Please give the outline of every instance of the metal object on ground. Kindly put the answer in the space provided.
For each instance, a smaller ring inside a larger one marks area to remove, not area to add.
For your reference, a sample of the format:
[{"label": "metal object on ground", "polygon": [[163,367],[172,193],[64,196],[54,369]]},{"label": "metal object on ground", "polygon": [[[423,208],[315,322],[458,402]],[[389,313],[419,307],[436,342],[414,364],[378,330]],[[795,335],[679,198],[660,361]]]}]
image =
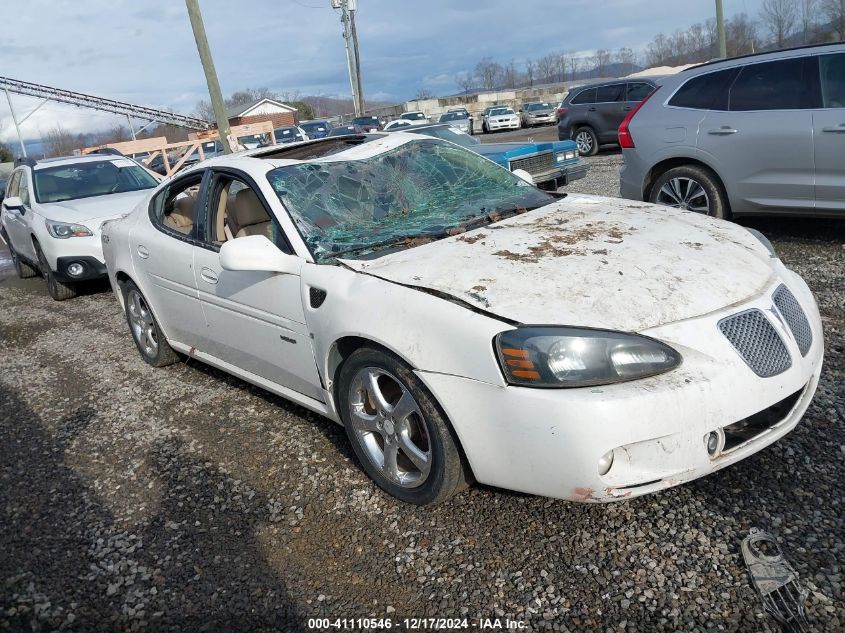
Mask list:
[{"label": "metal object on ground", "polygon": [[809,631],[809,625],[806,619],[804,609],[805,593],[800,584],[798,574],[784,557],[778,544],[770,534],[757,528],[752,528],[749,534],[743,541],[741,547],[744,560],[751,576],[753,586],[762,600],[765,611],[772,615],[781,624],[783,631],[796,632]]}]

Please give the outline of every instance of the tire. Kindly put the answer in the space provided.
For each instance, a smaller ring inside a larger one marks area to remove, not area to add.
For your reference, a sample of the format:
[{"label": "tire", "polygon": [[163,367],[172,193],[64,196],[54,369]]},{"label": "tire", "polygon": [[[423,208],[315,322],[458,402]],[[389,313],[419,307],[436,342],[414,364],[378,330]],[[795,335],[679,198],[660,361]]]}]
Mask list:
[{"label": "tire", "polygon": [[573,135],[573,139],[578,146],[580,156],[593,156],[597,154],[599,149],[599,144],[597,136],[594,130],[588,126],[584,126],[576,129]]},{"label": "tire", "polygon": [[39,244],[35,241],[35,248],[39,266],[39,271],[44,278],[47,284],[48,295],[55,301],[62,301],[73,298],[77,296],[77,290],[75,285],[58,281],[47,260]]},{"label": "tire", "polygon": [[730,210],[726,195],[717,177],[707,169],[696,165],[684,165],[667,170],[657,179],[652,188],[649,197],[650,202],[700,213],[721,219],[730,219]]},{"label": "tire", "polygon": [[8,241],[8,245],[14,267],[19,278],[24,279],[32,278],[38,275],[38,270],[26,262],[22,260],[15,250],[10,241]]},{"label": "tire", "polygon": [[155,367],[163,367],[179,361],[179,355],[170,347],[159,326],[142,293],[133,282],[128,281],[121,284],[125,307],[125,313],[130,332],[138,350],[145,362]]},{"label": "tire", "polygon": [[487,127],[486,122],[482,122],[482,133],[489,133],[489,131]]},{"label": "tire", "polygon": [[454,432],[438,404],[409,366],[393,355],[379,349],[363,347],[352,353],[341,366],[338,377],[338,407],[352,447],[365,472],[383,490],[404,502],[422,506],[442,503],[467,485],[468,473]]}]

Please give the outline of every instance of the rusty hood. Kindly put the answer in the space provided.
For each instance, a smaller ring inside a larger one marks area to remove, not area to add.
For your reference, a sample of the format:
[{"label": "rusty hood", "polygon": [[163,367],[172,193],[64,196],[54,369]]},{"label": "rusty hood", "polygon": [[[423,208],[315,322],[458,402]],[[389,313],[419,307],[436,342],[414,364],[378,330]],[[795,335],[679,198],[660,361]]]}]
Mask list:
[{"label": "rusty hood", "polygon": [[443,293],[486,312],[517,323],[571,325],[637,331],[706,314],[755,296],[771,283],[774,274],[767,251],[754,236],[740,226],[696,214],[643,203],[593,196],[571,195],[560,202],[465,233],[369,260],[342,260],[349,268],[400,284]]}]

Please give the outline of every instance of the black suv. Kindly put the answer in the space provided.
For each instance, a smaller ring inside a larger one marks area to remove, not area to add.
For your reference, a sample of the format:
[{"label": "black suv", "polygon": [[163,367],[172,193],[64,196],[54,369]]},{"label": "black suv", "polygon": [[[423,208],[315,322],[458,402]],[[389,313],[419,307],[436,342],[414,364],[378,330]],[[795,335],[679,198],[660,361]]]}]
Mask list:
[{"label": "black suv", "polygon": [[595,155],[602,144],[618,144],[617,129],[627,114],[654,89],[656,85],[652,79],[632,79],[582,86],[572,89],[558,108],[558,136],[560,140],[575,140],[581,155]]}]

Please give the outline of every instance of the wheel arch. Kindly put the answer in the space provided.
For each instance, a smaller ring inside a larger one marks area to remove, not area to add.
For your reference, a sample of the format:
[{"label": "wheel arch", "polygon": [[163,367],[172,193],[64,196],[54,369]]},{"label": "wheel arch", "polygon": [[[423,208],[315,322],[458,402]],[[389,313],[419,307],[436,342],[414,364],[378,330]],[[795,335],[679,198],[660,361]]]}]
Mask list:
[{"label": "wheel arch", "polygon": [[657,163],[647,172],[643,189],[643,201],[649,200],[655,183],[665,172],[676,167],[689,166],[693,166],[701,168],[710,173],[721,190],[724,197],[728,213],[732,213],[730,199],[723,179],[717,170],[709,164],[699,159],[686,156],[682,157],[673,157],[667,158]]}]

